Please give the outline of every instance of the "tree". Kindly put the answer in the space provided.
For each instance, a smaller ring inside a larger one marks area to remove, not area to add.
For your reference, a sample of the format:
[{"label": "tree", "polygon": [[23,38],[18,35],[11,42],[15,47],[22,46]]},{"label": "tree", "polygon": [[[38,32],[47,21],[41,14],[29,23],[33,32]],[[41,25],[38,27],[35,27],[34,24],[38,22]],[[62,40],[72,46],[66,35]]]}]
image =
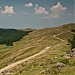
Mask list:
[{"label": "tree", "polygon": [[12,39],[7,38],[6,41],[6,46],[13,46],[13,42]]}]

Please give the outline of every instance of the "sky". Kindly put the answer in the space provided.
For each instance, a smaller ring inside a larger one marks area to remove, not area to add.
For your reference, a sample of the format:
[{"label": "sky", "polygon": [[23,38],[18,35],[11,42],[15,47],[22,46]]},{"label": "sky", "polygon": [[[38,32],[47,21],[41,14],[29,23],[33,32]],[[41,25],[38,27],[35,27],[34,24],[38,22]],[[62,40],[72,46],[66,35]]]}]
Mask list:
[{"label": "sky", "polygon": [[24,28],[22,29],[27,28],[39,28],[37,29],[42,28],[53,27],[61,25],[70,23],[74,23],[75,22],[74,17],[75,16],[74,3],[75,1],[73,0],[0,0],[0,28]]}]

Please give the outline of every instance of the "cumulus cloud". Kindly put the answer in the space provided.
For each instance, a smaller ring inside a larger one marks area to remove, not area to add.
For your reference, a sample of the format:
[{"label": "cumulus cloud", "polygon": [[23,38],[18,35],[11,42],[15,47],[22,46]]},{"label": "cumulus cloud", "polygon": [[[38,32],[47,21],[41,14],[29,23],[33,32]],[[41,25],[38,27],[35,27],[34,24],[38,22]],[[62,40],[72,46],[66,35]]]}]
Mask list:
[{"label": "cumulus cloud", "polygon": [[13,9],[13,6],[5,6],[5,9],[0,11],[2,12],[0,13],[10,15],[16,14],[15,13]]},{"label": "cumulus cloud", "polygon": [[45,8],[37,6],[39,5],[37,4],[36,3],[35,10],[35,14],[44,14],[48,15],[49,14],[46,10]]},{"label": "cumulus cloud", "polygon": [[27,3],[29,4],[25,4],[24,7],[33,7],[33,4],[31,3]]},{"label": "cumulus cloud", "polygon": [[51,12],[52,12],[50,16],[48,17],[44,17],[47,18],[58,18],[62,16],[62,14],[63,16],[67,8],[62,6],[59,1],[57,4],[58,5],[56,5],[52,7],[51,8]]}]

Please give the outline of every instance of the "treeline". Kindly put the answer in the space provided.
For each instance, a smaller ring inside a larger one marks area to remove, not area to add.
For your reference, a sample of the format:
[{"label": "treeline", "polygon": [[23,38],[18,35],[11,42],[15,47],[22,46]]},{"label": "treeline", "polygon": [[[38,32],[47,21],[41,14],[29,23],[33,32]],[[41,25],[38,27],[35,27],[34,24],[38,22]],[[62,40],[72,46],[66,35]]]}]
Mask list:
[{"label": "treeline", "polygon": [[[70,40],[69,38],[68,42],[70,43],[71,47],[71,49],[74,49],[75,47],[75,34],[74,34],[72,39]],[[75,29],[70,30],[75,33]]]},{"label": "treeline", "polygon": [[30,31],[24,31],[13,29],[1,29],[0,27],[0,44],[6,44],[8,46],[13,46],[13,42],[20,41],[18,40],[22,39],[23,36],[28,35],[29,32],[32,32]]}]

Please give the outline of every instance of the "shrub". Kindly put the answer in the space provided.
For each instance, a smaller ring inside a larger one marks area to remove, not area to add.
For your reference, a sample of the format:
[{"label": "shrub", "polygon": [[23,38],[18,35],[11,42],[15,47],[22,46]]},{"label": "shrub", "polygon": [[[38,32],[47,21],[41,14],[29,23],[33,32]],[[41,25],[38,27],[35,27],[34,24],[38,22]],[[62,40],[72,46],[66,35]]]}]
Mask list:
[{"label": "shrub", "polygon": [[70,63],[68,59],[61,59],[60,62],[67,65],[70,65]]},{"label": "shrub", "polygon": [[[71,49],[75,48],[75,36],[74,34],[72,39],[73,40],[69,39],[68,40],[69,45],[71,45]],[[73,32],[75,32],[75,30],[70,30]]]}]

